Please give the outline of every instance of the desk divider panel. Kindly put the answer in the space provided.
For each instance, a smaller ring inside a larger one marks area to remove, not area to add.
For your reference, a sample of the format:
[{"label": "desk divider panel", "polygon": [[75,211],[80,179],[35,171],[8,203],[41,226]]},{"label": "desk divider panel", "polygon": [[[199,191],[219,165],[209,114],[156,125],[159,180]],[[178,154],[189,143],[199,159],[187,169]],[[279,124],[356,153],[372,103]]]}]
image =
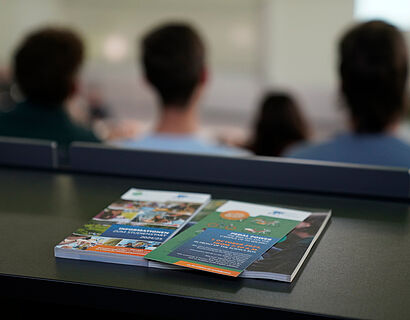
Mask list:
[{"label": "desk divider panel", "polygon": [[29,167],[40,168],[56,168],[58,165],[58,160],[57,143],[53,141],[23,138],[5,137],[0,137],[0,165],[5,165]]},{"label": "desk divider panel", "polygon": [[173,153],[142,150],[125,149],[89,143],[73,143],[70,149],[70,162],[72,170],[83,172],[113,174],[119,175],[207,183],[286,190],[330,193],[408,199],[409,195],[409,170],[405,168],[395,168],[336,163],[320,161],[257,157],[240,158],[236,157],[200,155],[181,153]]}]

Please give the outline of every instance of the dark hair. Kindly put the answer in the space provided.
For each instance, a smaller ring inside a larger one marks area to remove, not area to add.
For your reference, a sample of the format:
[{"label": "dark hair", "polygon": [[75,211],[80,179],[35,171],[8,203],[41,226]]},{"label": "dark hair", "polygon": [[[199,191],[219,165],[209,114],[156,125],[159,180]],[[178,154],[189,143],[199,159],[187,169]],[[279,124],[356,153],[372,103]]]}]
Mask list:
[{"label": "dark hair", "polygon": [[158,92],[163,105],[170,104],[183,107],[187,104],[192,95],[194,90],[201,80],[204,71],[205,57],[205,50],[204,45],[198,33],[190,25],[179,23],[171,23],[156,28],[147,34],[142,41],[142,59],[145,75],[147,79]]},{"label": "dark hair", "polygon": [[397,119],[405,109],[405,91],[408,65],[405,43],[402,35],[398,29],[392,25],[381,21],[370,21],[354,27],[343,36],[339,45],[339,57],[340,61],[339,70],[341,81],[341,90],[351,115],[355,131],[373,133],[385,131],[386,127]]},{"label": "dark hair", "polygon": [[72,90],[74,77],[78,71],[82,63],[84,55],[84,48],[83,43],[79,36],[69,29],[50,27],[46,27],[29,34],[20,45],[17,49],[14,58],[14,76],[19,87],[26,99],[45,104],[61,104],[70,94]]},{"label": "dark hair", "polygon": [[306,140],[308,136],[308,127],[306,122],[300,111],[299,107],[295,100],[289,95],[285,93],[269,93],[263,98],[258,115],[256,120],[254,136],[249,149],[257,155],[268,156],[278,156],[282,155],[283,151],[292,144]]}]

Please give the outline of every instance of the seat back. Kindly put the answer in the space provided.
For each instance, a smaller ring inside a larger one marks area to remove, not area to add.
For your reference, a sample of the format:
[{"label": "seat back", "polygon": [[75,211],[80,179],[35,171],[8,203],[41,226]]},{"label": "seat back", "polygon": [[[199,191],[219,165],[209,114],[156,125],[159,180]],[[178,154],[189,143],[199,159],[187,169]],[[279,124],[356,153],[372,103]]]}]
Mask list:
[{"label": "seat back", "polygon": [[74,143],[70,149],[70,156],[71,168],[76,171],[101,173],[150,178],[230,185],[237,186],[299,191],[371,196],[401,198],[405,199],[409,198],[409,170],[405,168],[396,168],[388,167],[290,159],[257,157],[242,158],[225,156],[213,156],[125,149],[107,146],[84,143]]},{"label": "seat back", "polygon": [[27,167],[48,168],[55,168],[58,166],[57,143],[53,141],[21,138],[5,137],[0,137],[0,165],[23,166]]}]

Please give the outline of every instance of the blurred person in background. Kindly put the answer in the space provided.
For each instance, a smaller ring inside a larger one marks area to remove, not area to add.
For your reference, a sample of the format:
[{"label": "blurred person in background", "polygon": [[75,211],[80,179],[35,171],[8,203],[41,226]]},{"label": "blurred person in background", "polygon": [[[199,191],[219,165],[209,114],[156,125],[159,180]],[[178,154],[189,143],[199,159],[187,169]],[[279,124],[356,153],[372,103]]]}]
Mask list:
[{"label": "blurred person in background", "polygon": [[349,112],[351,132],[339,135],[329,141],[312,145],[299,146],[289,151],[287,155],[294,158],[298,158],[331,161],[404,167],[410,167],[410,145],[400,140],[397,136],[397,130],[407,107],[406,88],[408,69],[408,62],[406,45],[403,36],[396,27],[383,21],[376,20],[360,24],[352,28],[343,36],[339,45],[339,71],[341,92],[344,98],[346,107]]},{"label": "blurred person in background", "polygon": [[35,31],[29,34],[18,47],[14,55],[13,77],[23,97],[23,101],[17,104],[11,111],[0,114],[0,136],[19,137],[57,141],[63,156],[72,141],[100,142],[93,132],[74,123],[66,112],[65,107],[67,101],[76,94],[78,87],[77,77],[84,58],[84,46],[80,37],[70,29],[46,27]]},{"label": "blurred person in background", "polygon": [[12,92],[13,88],[12,81],[11,81],[8,68],[4,67],[0,67],[0,112],[5,112],[9,111],[14,107],[16,102]]},{"label": "blurred person in background", "polygon": [[200,36],[194,28],[184,23],[169,23],[153,29],[142,40],[142,64],[145,78],[147,83],[157,93],[159,108],[159,117],[153,132],[138,138],[119,141],[115,144],[123,147],[163,151],[195,153],[205,154],[240,155],[248,154],[247,151],[232,147],[225,146],[199,136],[199,104],[208,80],[205,46]]},{"label": "blurred person in background", "polygon": [[290,94],[279,92],[270,92],[263,97],[253,129],[253,136],[247,148],[255,154],[262,156],[280,156],[290,147],[297,143],[303,142],[307,140],[309,136],[309,130],[308,125],[302,114],[299,106],[295,99]]}]

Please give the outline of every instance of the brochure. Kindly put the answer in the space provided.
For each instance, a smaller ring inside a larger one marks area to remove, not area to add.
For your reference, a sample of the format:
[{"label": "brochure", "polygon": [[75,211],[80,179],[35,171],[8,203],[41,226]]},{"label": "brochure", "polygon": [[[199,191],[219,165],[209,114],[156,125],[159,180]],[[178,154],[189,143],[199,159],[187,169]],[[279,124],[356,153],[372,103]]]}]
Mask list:
[{"label": "brochure", "polygon": [[[317,212],[313,213],[303,221],[298,224],[289,234],[284,237],[275,245],[254,262],[238,276],[244,278],[254,278],[274,280],[288,282],[292,282],[308,256],[311,250],[323,231],[331,217],[331,210],[324,212]],[[180,232],[195,224],[215,210],[215,208],[223,204],[225,200],[213,200],[184,227]],[[148,267],[181,270],[186,268],[174,265],[153,261],[149,261]]]},{"label": "brochure", "polygon": [[237,277],[250,265],[259,258],[275,244],[309,216],[310,212],[243,202],[227,200],[194,225],[190,227],[145,256],[146,259],[229,276]]},{"label": "brochure", "polygon": [[306,220],[302,222],[292,231],[268,251],[259,259],[247,268],[241,275],[241,277],[248,278],[256,278],[277,280],[287,282],[292,282],[309,254],[315,243],[323,231],[331,216],[331,211],[324,213],[312,213]]},{"label": "brochure", "polygon": [[143,257],[176,234],[186,223],[210,201],[210,194],[147,190],[131,188],[116,201],[112,203],[65,239],[55,246],[54,251],[56,257],[136,265],[147,265],[147,261]]}]

